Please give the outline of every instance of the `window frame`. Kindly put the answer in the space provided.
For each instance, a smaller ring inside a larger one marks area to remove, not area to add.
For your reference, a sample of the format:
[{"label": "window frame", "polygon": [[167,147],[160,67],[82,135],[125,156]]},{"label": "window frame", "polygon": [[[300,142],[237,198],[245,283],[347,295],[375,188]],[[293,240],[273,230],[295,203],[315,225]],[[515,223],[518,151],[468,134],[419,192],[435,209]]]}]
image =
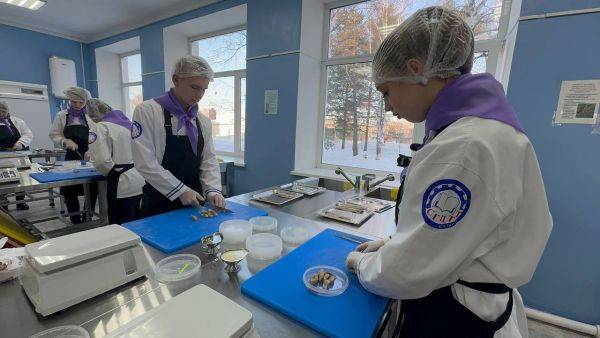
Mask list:
[{"label": "window frame", "polygon": [[[142,94],[143,92],[143,75],[140,81],[128,82],[124,82],[123,77],[123,59],[135,55],[139,54],[141,59],[141,52],[138,48],[138,50],[134,50],[129,52],[118,54],[119,60],[119,69],[121,88],[121,103],[125,114],[127,114],[127,105],[126,90],[129,87],[138,86],[142,86]],[[144,74],[143,73],[142,69],[140,69],[140,73]]]},{"label": "window frame", "polygon": [[[359,167],[354,167],[342,165],[335,165],[323,163],[323,154],[324,126],[326,111],[327,79],[327,67],[330,66],[359,63],[365,63],[372,62],[373,58],[373,54],[360,56],[355,56],[329,57],[329,40],[330,20],[331,10],[338,8],[361,3],[372,0],[340,0],[324,4],[322,47],[319,105],[317,135],[318,139],[316,153],[316,160],[315,167],[318,168],[332,170],[339,167],[345,170],[360,174],[369,173],[375,173],[376,175],[397,174],[396,172],[389,172]],[[496,77],[501,76],[498,73],[498,60],[504,48],[507,36],[507,32],[511,6],[513,0],[502,0],[502,6],[497,36],[494,38],[476,41],[475,40],[474,53],[483,52],[488,51],[488,56],[486,63],[486,69]],[[424,122],[414,125],[413,134],[413,143],[421,143],[425,132]]]},{"label": "window frame", "polygon": [[[232,157],[241,160],[241,163],[244,163],[245,155],[245,151],[241,146],[241,101],[241,85],[242,79],[246,79],[246,68],[242,69],[232,70],[227,71],[215,72],[212,79],[231,77],[234,77],[234,151],[232,152],[224,151],[215,149],[215,154],[221,156]],[[188,37],[188,51],[190,55],[194,55],[194,50],[193,46],[194,42],[219,36],[247,30],[246,25],[240,25],[204,34]]]}]

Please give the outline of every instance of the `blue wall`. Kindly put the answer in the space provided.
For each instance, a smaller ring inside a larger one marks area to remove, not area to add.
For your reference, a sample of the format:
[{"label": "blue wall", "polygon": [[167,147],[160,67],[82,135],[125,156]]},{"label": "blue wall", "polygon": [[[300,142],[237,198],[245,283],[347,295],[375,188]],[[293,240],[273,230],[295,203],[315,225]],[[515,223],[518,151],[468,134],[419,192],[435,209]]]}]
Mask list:
[{"label": "blue wall", "polygon": [[[531,283],[521,288],[526,304],[531,307],[589,323],[600,323],[600,244],[600,218],[596,215],[600,205],[600,135],[591,135],[591,125],[564,125],[560,127],[552,127],[552,119],[563,80],[600,79],[600,13],[582,15],[523,21],[519,25],[508,90],[508,98],[513,104],[536,150],[545,182],[550,209],[554,220],[554,228],[544,255]],[[523,0],[523,12],[528,14],[582,8],[578,6],[565,7],[568,3],[582,5],[585,1],[545,1]],[[589,5],[599,1],[586,1]]]},{"label": "blue wall", "polygon": [[0,60],[0,80],[40,84],[47,85],[50,99],[51,118],[57,113],[57,102],[51,94],[49,64],[49,58],[53,55],[73,60],[76,64],[78,85],[82,86],[84,82],[81,55],[81,46],[79,42],[5,25],[0,25]]},{"label": "blue wall", "polygon": [[[289,172],[293,169],[294,155],[299,54],[293,53],[285,55],[255,59],[247,62],[247,91],[245,168],[236,168],[235,193],[239,194],[272,185],[289,182],[291,178]],[[143,74],[164,71],[163,28],[182,22],[246,3],[247,3],[247,58],[274,53],[298,51],[300,43],[301,0],[288,0],[284,1],[272,0],[226,0],[122,34],[92,43],[85,47],[86,72],[90,74],[88,84],[93,94],[97,96],[95,49],[128,38],[139,36]],[[149,99],[162,94],[164,90],[164,73],[143,75],[144,98]],[[274,116],[263,115],[264,89],[275,89],[279,90],[279,114]]]}]

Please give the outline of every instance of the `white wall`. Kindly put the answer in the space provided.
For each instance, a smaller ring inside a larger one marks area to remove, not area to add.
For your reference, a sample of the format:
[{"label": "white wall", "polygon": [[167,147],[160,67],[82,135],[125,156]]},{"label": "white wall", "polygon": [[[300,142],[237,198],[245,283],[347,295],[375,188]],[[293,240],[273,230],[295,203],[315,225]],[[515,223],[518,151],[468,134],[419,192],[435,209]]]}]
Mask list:
[{"label": "white wall", "polygon": [[175,28],[169,27],[163,30],[164,51],[165,91],[166,91],[172,87],[172,73],[174,64],[178,58],[189,54],[188,37]]},{"label": "white wall", "polygon": [[99,98],[107,103],[114,109],[123,110],[123,104],[121,86],[120,59],[118,54],[106,51],[97,48],[95,52],[96,57],[98,88]]},{"label": "white wall", "polygon": [[135,37],[123,40],[112,44],[95,49],[98,87],[98,94],[99,98],[107,103],[113,108],[125,111],[122,88],[122,83],[120,63],[120,55],[132,52],[140,49],[140,42],[139,37]]},{"label": "white wall", "polygon": [[294,170],[310,169],[315,167],[318,161],[317,156],[317,151],[320,129],[319,119],[321,104],[321,62],[325,6],[320,0],[303,0],[302,5],[302,19],[299,64],[298,95],[297,106],[295,161]]}]

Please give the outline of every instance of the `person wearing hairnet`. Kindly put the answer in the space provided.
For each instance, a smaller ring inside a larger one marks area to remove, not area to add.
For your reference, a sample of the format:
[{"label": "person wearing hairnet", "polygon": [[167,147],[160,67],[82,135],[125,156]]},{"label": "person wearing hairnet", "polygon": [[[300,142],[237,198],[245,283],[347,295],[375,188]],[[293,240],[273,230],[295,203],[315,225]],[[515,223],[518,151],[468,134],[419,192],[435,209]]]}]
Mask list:
[{"label": "person wearing hairnet", "polygon": [[204,203],[205,199],[217,207],[225,207],[225,200],[221,192],[220,168],[217,162],[212,139],[212,130],[210,118],[198,113],[198,103],[206,91],[214,75],[210,66],[203,58],[194,56],[184,56],[176,62],[172,76],[174,87],[162,96],[146,101],[136,107],[134,112],[132,130],[132,153],[135,166],[146,181],[143,191],[141,215],[145,217],[178,209],[188,205],[197,206]]},{"label": "person wearing hairnet", "polygon": [[[9,151],[28,150],[29,146],[33,139],[33,133],[22,119],[11,115],[7,102],[3,101],[0,101],[0,151]],[[29,206],[25,203],[18,203],[16,206],[18,210],[28,210]],[[22,201],[25,197],[22,195],[18,195],[14,198],[18,201]]]},{"label": "person wearing hairnet", "polygon": [[109,223],[114,224],[121,224],[137,219],[139,215],[139,210],[142,193],[142,188],[145,183],[143,178],[134,167],[131,151],[131,139],[130,132],[132,123],[122,111],[113,109],[107,104],[101,100],[92,98],[87,103],[87,114],[95,123],[94,130],[89,133],[95,136],[90,138],[90,158],[93,166],[107,178],[107,198]]},{"label": "person wearing hairnet", "polygon": [[414,123],[425,122],[426,138],[401,177],[402,186],[397,218],[397,231],[391,238],[360,244],[346,259],[347,266],[355,272],[364,288],[376,294],[400,300],[400,315],[394,335],[402,337],[528,337],[523,302],[516,288],[527,283],[532,277],[549,237],[553,224],[548,207],[545,190],[535,152],[506,97],[501,84],[489,74],[472,75],[474,41],[473,32],[456,12],[439,7],[429,7],[416,12],[386,37],[375,54],[372,64],[372,75],[377,88],[383,95],[386,108],[396,116]]},{"label": "person wearing hairnet", "polygon": [[[86,160],[89,158],[88,149],[90,133],[89,134],[90,127],[94,125],[93,121],[86,116],[86,103],[91,97],[90,93],[86,89],[78,87],[71,87],[63,91],[69,101],[68,109],[59,111],[55,117],[51,128],[49,136],[54,143],[63,146],[66,150],[65,160]],[[70,214],[80,212],[80,207],[78,196],[83,195],[83,185],[63,187],[59,190],[64,197],[67,209]],[[95,205],[97,194],[97,185],[91,184],[91,209],[93,210]],[[78,214],[70,216],[71,222],[75,224],[87,221],[87,217]]]}]

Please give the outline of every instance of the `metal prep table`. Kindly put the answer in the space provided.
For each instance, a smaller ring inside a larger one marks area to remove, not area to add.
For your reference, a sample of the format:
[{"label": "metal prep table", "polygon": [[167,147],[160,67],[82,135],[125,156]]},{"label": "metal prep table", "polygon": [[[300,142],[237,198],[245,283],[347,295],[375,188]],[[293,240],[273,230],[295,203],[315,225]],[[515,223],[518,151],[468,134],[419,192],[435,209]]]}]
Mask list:
[{"label": "metal prep table", "polygon": [[[39,149],[35,150],[12,151],[6,152],[0,152],[0,159],[18,158],[26,155],[33,164],[34,159],[38,159],[43,158],[46,162],[50,162],[53,157],[57,161],[63,159],[67,151],[63,149],[56,149],[48,150]],[[50,206],[54,206],[54,193],[53,189],[48,189],[48,198]]]},{"label": "metal prep table", "polygon": [[[201,272],[189,280],[175,284],[161,284],[153,280],[152,277],[140,279],[45,318],[37,315],[17,280],[13,280],[0,285],[0,326],[3,337],[27,337],[32,334],[55,326],[71,324],[79,325],[86,329],[92,337],[101,337],[171,298],[200,283],[205,284],[239,304],[252,312],[255,330],[262,337],[314,337],[319,336],[316,332],[278,312],[241,294],[241,283],[253,275],[257,271],[244,260],[241,264],[242,269],[237,274],[229,274],[224,271],[224,264],[213,257],[202,253],[200,243],[174,253],[191,253],[197,255],[202,261]],[[316,213],[319,209],[333,204],[339,199],[353,196],[355,191],[337,192],[329,190],[319,195],[301,199],[281,208],[250,201],[250,196],[257,192],[241,195],[228,200],[261,208],[278,219],[279,229],[290,225],[303,224],[308,225],[317,233],[326,228],[334,228],[370,238],[382,237],[395,232],[393,210],[374,216],[358,228],[319,218]],[[167,255],[149,246],[145,246],[154,264]],[[209,306],[207,303],[198,306]]]},{"label": "metal prep table", "polygon": [[[82,184],[84,189],[85,206],[86,206],[85,212],[89,215],[95,215],[99,219],[74,225],[64,219],[70,215],[66,213],[40,219],[23,219],[18,222],[34,235],[45,237],[55,237],[60,235],[78,230],[83,230],[108,224],[108,218],[106,189],[107,183],[105,179],[91,179],[87,178],[64,181],[41,183],[30,177],[29,173],[36,172],[39,165],[33,163],[31,169],[18,171],[21,176],[20,182],[0,184],[0,195],[10,197],[20,193],[25,195],[25,203],[33,201],[44,200],[49,199],[53,201],[52,197],[34,197],[30,194],[37,193],[44,193],[57,188]],[[42,234],[38,233],[35,227],[36,223],[46,222],[58,218],[70,226]],[[97,213],[90,208],[90,184],[98,184],[98,204],[99,212]],[[8,202],[11,204],[17,203],[15,202]]]}]

